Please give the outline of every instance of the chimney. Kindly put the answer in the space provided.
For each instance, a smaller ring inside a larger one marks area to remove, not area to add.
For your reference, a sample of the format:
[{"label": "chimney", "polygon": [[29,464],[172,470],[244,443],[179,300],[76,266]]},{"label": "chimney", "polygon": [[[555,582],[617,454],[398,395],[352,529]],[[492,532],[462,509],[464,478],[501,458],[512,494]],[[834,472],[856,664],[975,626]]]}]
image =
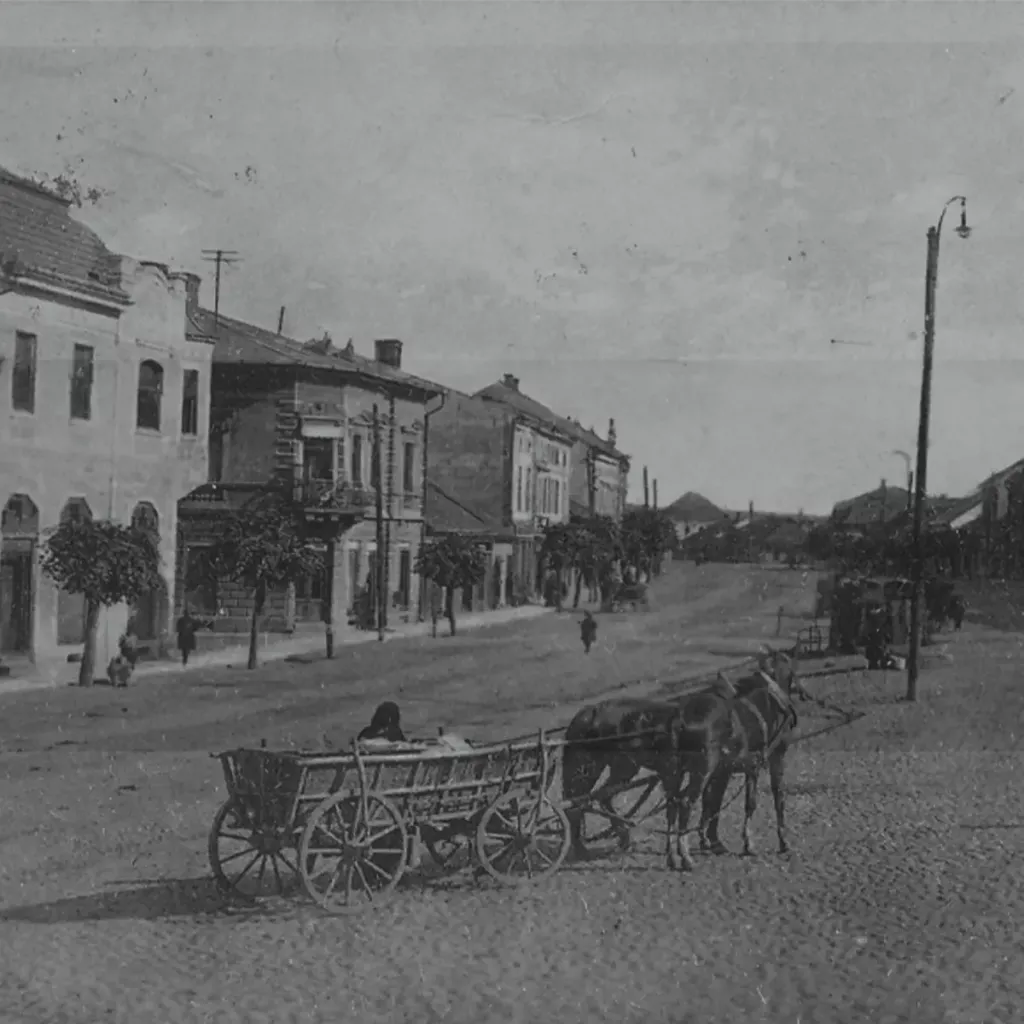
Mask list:
[{"label": "chimney", "polygon": [[199,298],[201,279],[199,275],[188,272],[182,272],[181,276],[184,278],[186,289],[186,313],[189,317],[194,316],[199,307]]},{"label": "chimney", "polygon": [[505,373],[502,379],[503,386],[514,391],[519,391],[519,378],[511,374]]},{"label": "chimney", "polygon": [[617,437],[614,418],[610,418],[609,422],[607,439],[609,444],[613,447],[615,446]]},{"label": "chimney", "polygon": [[374,358],[378,362],[397,369],[401,369],[402,341],[395,339],[376,339],[374,343]]}]

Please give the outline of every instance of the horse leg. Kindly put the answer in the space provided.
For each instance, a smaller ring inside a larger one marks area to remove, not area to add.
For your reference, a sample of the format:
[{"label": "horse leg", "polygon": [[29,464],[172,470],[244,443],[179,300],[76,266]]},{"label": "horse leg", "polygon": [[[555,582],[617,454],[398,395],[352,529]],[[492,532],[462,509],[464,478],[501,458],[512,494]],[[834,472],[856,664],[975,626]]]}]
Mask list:
[{"label": "horse leg", "polygon": [[753,856],[751,837],[750,822],[756,810],[759,773],[755,767],[747,771],[745,775],[745,813],[742,833],[743,839],[743,848],[742,855],[748,857]]},{"label": "horse leg", "polygon": [[573,856],[585,857],[587,852],[583,837],[583,820],[584,810],[581,798],[591,791],[603,772],[604,766],[597,758],[567,750],[562,765],[562,784],[566,815],[569,822]]},{"label": "horse leg", "polygon": [[730,780],[730,773],[720,770],[708,782],[702,803],[702,815],[700,827],[700,848],[702,852],[709,850],[716,855],[726,854],[728,850],[719,838],[719,819],[725,794]]},{"label": "horse leg", "polygon": [[675,779],[672,789],[675,794],[674,802],[676,806],[675,814],[670,814],[670,823],[667,830],[668,854],[668,865],[671,870],[677,870],[681,862],[682,870],[693,871],[695,866],[689,847],[688,827],[692,808],[702,799],[709,775],[706,765],[702,765],[696,770],[691,769],[688,773],[687,785],[683,790],[681,778]]},{"label": "horse leg", "polygon": [[786,836],[785,815],[784,768],[784,750],[774,753],[769,760],[769,775],[776,816],[779,847],[779,854],[786,854],[789,848]]}]

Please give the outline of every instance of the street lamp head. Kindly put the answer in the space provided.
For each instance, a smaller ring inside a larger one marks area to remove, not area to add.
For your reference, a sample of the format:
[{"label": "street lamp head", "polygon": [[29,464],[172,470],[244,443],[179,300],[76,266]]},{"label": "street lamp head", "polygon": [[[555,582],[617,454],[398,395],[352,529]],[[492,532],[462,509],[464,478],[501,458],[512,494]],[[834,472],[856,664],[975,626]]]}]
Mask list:
[{"label": "street lamp head", "polygon": [[957,234],[963,239],[967,239],[971,233],[971,228],[967,225],[966,218],[966,199],[961,197],[961,215],[960,224],[956,229]]}]

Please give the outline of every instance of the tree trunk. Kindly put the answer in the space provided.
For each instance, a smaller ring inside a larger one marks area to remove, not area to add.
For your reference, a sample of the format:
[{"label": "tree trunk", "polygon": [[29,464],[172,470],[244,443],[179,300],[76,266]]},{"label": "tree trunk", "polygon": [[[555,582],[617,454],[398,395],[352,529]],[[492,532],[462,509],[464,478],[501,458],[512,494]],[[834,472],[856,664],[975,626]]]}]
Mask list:
[{"label": "tree trunk", "polygon": [[249,650],[247,664],[247,670],[254,670],[257,666],[257,656],[259,629],[259,621],[264,605],[266,597],[266,586],[260,583],[253,590],[253,609],[250,626]]},{"label": "tree trunk", "polygon": [[97,630],[100,607],[99,602],[89,600],[86,605],[85,636],[82,659],[80,666],[78,684],[80,686],[92,686],[95,668]]},{"label": "tree trunk", "polygon": [[573,602],[573,609],[576,610],[580,602],[582,585],[583,585],[583,571],[577,569]]},{"label": "tree trunk", "polygon": [[450,628],[450,636],[456,635],[456,622],[454,600],[455,588],[450,586],[445,589],[445,614],[448,620]]},{"label": "tree trunk", "polygon": [[247,670],[254,670],[257,666],[257,658],[259,627],[259,612],[254,601],[253,611],[251,618]]}]

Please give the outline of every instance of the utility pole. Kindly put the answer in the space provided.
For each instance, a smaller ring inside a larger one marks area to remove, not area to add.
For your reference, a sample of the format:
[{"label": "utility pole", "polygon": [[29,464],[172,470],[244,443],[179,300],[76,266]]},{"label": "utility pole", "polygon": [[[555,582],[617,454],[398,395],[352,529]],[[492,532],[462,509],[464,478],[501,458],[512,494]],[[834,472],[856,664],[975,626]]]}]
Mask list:
[{"label": "utility pole", "polygon": [[278,325],[277,332],[278,336],[282,335],[286,308],[283,304],[280,308]]},{"label": "utility pole", "polygon": [[923,523],[926,494],[932,367],[933,361],[935,306],[940,235],[945,212],[951,204],[957,201],[961,202],[961,222],[956,232],[964,239],[971,234],[966,222],[966,199],[957,195],[946,203],[936,226],[928,229],[925,292],[925,328],[915,482],[915,499],[913,521],[913,561],[909,648],[907,666],[907,701],[916,701],[922,623],[921,606],[924,584]]},{"label": "utility pole", "polygon": [[375,484],[377,564],[375,568],[377,599],[376,615],[379,641],[383,642],[385,635],[385,623],[386,605],[383,590],[385,583],[385,576],[384,572],[385,560],[384,556],[385,538],[383,506],[383,481],[382,476],[380,427],[378,406],[373,404],[373,441],[372,462],[376,467],[374,486]]},{"label": "utility pole", "polygon": [[643,466],[643,481],[644,503],[644,508],[649,508],[649,497],[648,474],[648,470],[647,466]]},{"label": "utility pole", "polygon": [[325,624],[325,631],[326,659],[331,660],[334,655],[334,639],[333,624],[335,587],[334,583],[335,571],[336,544],[333,537],[327,541],[326,564],[326,570],[324,584],[324,599],[326,606],[326,610],[323,616]]},{"label": "utility pole", "polygon": [[215,307],[214,312],[216,329],[219,325],[219,309],[222,265],[231,265],[242,261],[237,251],[217,249],[215,250],[202,250],[202,257],[204,261],[215,263]]},{"label": "utility pole", "polygon": [[658,510],[658,482],[656,478],[653,481],[653,506],[654,510]]},{"label": "utility pole", "polygon": [[383,611],[384,625],[387,626],[388,611],[390,603],[390,556],[392,540],[392,523],[394,516],[394,478],[396,421],[395,398],[393,394],[389,398],[388,414],[389,418],[388,451],[388,459],[386,481],[386,493],[387,515],[385,523],[385,547],[383,563]]}]

